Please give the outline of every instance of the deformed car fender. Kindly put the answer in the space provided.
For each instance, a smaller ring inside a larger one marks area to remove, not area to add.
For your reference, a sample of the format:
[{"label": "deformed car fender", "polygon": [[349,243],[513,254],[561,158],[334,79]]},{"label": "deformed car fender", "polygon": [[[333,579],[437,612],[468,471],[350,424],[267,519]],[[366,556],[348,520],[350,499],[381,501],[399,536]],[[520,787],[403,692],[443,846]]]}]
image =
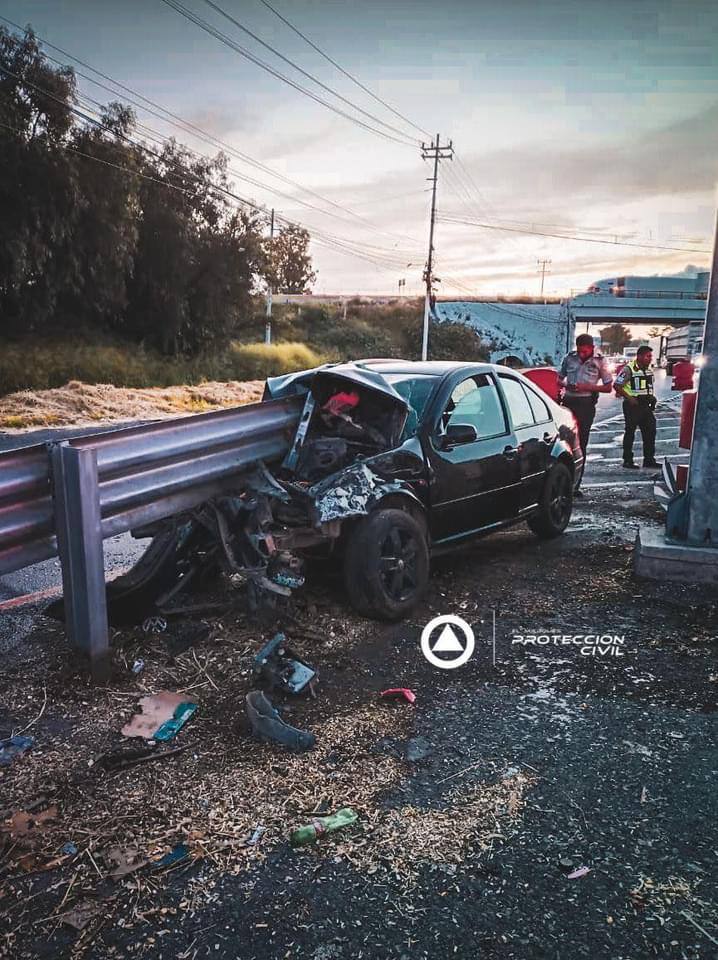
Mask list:
[{"label": "deformed car fender", "polygon": [[397,495],[408,498],[422,510],[424,506],[408,482],[401,480],[386,480],[372,470],[368,463],[361,462],[352,465],[339,473],[324,479],[310,488],[309,493],[313,497],[317,523],[324,523],[334,520],[366,515],[387,497]]}]

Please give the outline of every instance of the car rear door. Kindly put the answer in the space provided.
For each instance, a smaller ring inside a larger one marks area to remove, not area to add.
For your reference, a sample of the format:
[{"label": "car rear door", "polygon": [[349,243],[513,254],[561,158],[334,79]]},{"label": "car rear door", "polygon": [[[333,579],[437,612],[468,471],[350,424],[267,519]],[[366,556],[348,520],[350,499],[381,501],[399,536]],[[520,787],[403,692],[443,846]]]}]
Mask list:
[{"label": "car rear door", "polygon": [[[426,438],[426,453],[429,464],[430,486],[430,528],[434,543],[454,539],[518,515],[519,510],[520,474],[516,439],[511,430],[502,398],[492,374],[480,373],[453,383],[440,399]],[[471,425],[476,431],[476,439],[458,444],[447,443],[446,432],[448,425]]]},{"label": "car rear door", "polygon": [[499,378],[517,441],[521,485],[519,513],[530,511],[540,500],[545,476],[550,464],[550,454],[558,432],[547,404],[530,386],[512,375],[500,373]]}]

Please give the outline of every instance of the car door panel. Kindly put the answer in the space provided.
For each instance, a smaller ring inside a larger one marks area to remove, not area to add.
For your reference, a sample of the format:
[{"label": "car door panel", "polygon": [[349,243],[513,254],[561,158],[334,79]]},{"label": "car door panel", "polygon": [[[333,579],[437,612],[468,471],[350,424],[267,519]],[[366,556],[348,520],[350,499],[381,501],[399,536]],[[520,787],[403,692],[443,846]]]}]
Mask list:
[{"label": "car door panel", "polygon": [[509,409],[519,448],[519,466],[521,478],[521,487],[519,507],[519,513],[528,512],[540,502],[546,473],[550,464],[551,452],[557,433],[548,407],[540,397],[517,378],[507,374],[501,374],[499,378]]},{"label": "car door panel", "polygon": [[[475,392],[460,393],[467,381],[463,381],[455,387],[437,424],[437,429],[427,442],[427,456],[430,466],[431,534],[435,542],[462,537],[487,526],[505,521],[517,515],[519,507],[520,473],[516,438],[509,429],[501,399],[493,379],[485,374],[472,378],[476,385]],[[445,447],[441,432],[451,423],[468,423],[475,427],[478,436],[473,441]]]}]

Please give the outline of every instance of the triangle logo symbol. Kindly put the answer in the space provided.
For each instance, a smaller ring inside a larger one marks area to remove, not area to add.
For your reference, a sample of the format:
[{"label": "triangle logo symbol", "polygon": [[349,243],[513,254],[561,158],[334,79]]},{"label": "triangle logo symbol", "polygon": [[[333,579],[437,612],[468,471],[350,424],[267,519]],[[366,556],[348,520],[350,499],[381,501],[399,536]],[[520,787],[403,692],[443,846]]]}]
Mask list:
[{"label": "triangle logo symbol", "polygon": [[432,648],[433,653],[463,653],[464,647],[460,642],[455,632],[449,624],[446,624],[443,629],[438,639]]}]

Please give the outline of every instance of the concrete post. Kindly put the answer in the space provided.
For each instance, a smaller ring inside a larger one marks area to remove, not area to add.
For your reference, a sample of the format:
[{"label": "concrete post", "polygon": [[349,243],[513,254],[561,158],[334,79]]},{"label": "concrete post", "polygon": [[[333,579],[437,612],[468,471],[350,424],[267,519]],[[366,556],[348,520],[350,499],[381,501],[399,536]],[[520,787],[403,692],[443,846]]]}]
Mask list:
[{"label": "concrete post", "polygon": [[708,296],[703,346],[704,364],[700,373],[690,463],[687,497],[687,542],[692,545],[718,547],[718,222],[717,218],[710,283]]}]

